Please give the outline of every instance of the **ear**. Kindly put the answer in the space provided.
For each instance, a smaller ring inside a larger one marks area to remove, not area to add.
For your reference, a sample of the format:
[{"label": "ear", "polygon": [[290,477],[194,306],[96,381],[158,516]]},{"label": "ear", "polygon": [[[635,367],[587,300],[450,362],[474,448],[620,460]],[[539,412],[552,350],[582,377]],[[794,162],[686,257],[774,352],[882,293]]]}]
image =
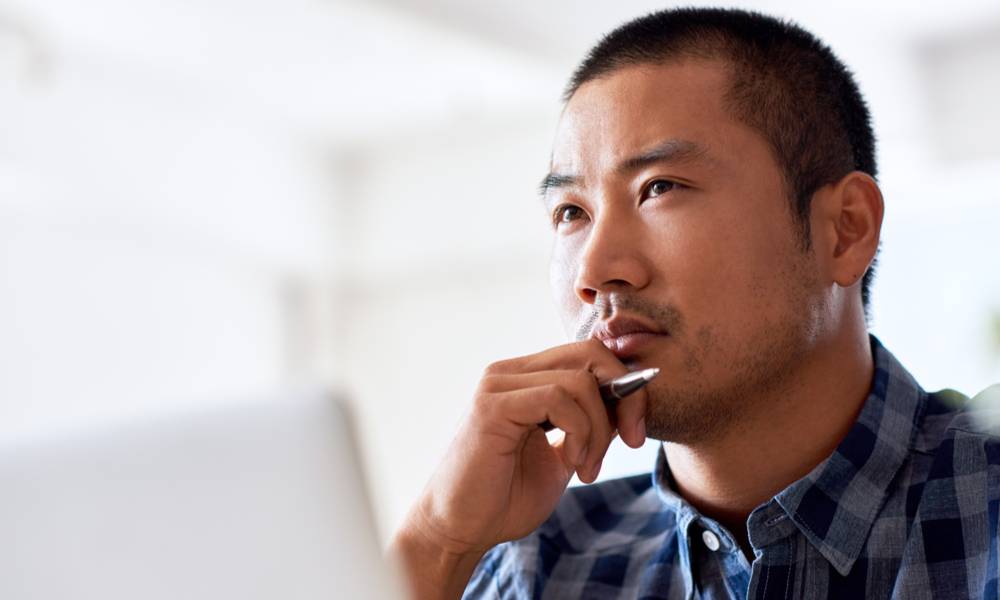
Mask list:
[{"label": "ear", "polygon": [[869,174],[854,170],[835,183],[821,188],[813,198],[812,217],[813,242],[825,265],[831,281],[844,288],[850,287],[860,282],[877,252],[884,210],[883,198],[877,183]]}]

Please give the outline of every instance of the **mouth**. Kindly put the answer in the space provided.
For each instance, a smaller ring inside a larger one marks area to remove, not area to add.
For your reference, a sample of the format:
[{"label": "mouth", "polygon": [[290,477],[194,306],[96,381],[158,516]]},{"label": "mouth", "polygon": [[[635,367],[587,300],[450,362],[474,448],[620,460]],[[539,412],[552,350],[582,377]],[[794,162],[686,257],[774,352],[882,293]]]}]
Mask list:
[{"label": "mouth", "polygon": [[609,321],[596,323],[591,332],[590,337],[598,339],[623,362],[634,362],[650,344],[669,336],[669,333],[657,327],[638,319],[623,317],[617,317]]}]

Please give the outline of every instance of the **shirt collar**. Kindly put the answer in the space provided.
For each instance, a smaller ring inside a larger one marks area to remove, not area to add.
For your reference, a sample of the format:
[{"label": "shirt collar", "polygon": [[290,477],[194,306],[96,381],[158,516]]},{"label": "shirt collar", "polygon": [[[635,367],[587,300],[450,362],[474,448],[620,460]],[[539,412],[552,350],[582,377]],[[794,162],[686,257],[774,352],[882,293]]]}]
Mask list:
[{"label": "shirt collar", "polygon": [[833,454],[804,477],[783,490],[775,498],[803,534],[842,575],[846,575],[864,547],[871,529],[889,491],[891,483],[912,449],[923,415],[927,396],[914,379],[888,350],[874,336],[870,336],[874,367],[871,389],[857,420]]},{"label": "shirt collar", "polygon": [[[832,455],[801,479],[793,483],[752,513],[748,523],[751,540],[767,536],[755,535],[755,530],[775,522],[775,511],[784,512],[801,532],[834,567],[841,575],[846,575],[859,556],[892,482],[913,447],[923,414],[926,395],[914,379],[897,360],[874,336],[870,336],[874,370],[871,388],[857,420]],[[653,485],[666,507],[682,514],[695,510],[675,492],[669,465],[661,447],[653,475]]]}]

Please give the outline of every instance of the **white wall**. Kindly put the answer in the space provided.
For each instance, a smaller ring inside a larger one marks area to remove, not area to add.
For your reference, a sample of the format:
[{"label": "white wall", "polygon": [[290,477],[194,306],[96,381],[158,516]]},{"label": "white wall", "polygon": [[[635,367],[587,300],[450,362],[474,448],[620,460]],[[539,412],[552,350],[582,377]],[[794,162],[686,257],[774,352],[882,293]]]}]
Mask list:
[{"label": "white wall", "polygon": [[4,112],[0,180],[0,417],[3,433],[18,434],[164,410],[180,404],[212,402],[280,387],[286,375],[284,317],[286,288],[298,278],[323,275],[330,261],[329,221],[332,217],[329,176],[283,131],[223,105],[183,80],[142,72],[127,62],[101,61],[83,52],[55,56],[38,80],[27,80],[8,97],[15,111]]}]

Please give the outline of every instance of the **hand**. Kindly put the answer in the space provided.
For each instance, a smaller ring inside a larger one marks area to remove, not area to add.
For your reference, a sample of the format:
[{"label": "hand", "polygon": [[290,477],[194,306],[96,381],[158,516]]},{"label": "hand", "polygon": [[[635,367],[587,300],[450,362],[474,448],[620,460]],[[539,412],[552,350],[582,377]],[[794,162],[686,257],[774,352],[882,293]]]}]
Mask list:
[{"label": "hand", "polygon": [[[617,432],[629,446],[640,447],[645,441],[646,390],[641,390],[620,401],[612,414],[604,407],[597,384],[629,372],[600,341],[590,340],[551,348],[540,353],[495,363],[488,367],[479,384],[471,412],[463,422],[444,459],[399,532],[394,545],[411,573],[426,581],[436,569],[415,554],[448,557],[449,566],[436,565],[455,581],[437,581],[426,589],[462,589],[481,555],[500,542],[521,538],[532,532],[551,514],[575,471],[584,483],[596,480],[604,455]],[[566,433],[562,440],[551,445],[538,424],[547,420]]]}]

